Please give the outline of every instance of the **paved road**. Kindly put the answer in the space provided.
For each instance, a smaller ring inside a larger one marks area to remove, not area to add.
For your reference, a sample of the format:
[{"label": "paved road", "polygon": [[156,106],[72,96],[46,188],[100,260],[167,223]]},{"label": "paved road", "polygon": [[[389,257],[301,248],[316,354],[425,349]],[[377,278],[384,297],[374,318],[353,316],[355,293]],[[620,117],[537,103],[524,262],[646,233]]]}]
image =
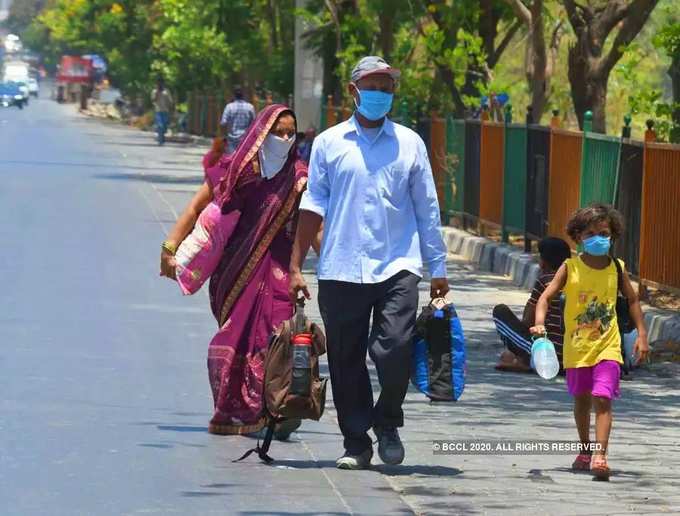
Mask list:
[{"label": "paved road", "polygon": [[519,309],[526,296],[502,278],[475,271],[453,256],[450,269],[458,306],[469,340],[470,359],[467,392],[457,405],[429,405],[414,391],[407,396],[405,439],[408,457],[402,467],[379,466],[366,472],[339,472],[332,467],[341,449],[331,401],[322,422],[305,424],[290,443],[274,444],[275,467],[253,461],[231,464],[253,441],[206,434],[212,404],[205,369],[206,347],[214,329],[205,293],[182,298],[175,284],[157,277],[158,244],[200,181],[200,149],[170,144],[159,150],[150,135],[75,115],[73,108],[40,99],[24,110],[0,110],[0,275],[3,279],[0,307],[0,511],[2,515],[241,514],[615,514],[680,512],[679,390],[675,379],[643,374],[624,387],[624,398],[618,403],[612,449],[615,476],[609,484],[591,482],[589,477],[568,472],[571,456],[434,456],[432,439],[492,438],[501,439],[571,439],[574,435],[568,398],[562,382],[546,383],[533,376],[500,374],[490,367],[499,349],[487,314],[500,299]]}]

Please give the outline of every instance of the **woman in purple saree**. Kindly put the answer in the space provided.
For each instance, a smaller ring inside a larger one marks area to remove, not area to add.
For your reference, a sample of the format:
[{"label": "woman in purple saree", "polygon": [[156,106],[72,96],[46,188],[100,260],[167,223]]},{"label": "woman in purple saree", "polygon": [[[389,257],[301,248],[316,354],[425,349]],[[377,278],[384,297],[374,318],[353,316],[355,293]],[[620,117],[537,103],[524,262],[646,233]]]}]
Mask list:
[{"label": "woman in purple saree", "polygon": [[[214,413],[208,429],[213,434],[247,434],[260,430],[264,424],[261,401],[263,388],[264,356],[271,333],[283,321],[292,316],[293,308],[288,295],[288,270],[295,230],[300,195],[306,185],[307,167],[297,159],[294,143],[296,125],[293,112],[283,105],[271,105],[261,112],[234,153],[223,157],[213,166],[206,169],[204,184],[177,222],[164,244],[161,259],[161,274],[179,280],[183,289],[181,274],[174,255],[180,243],[189,235],[203,210],[210,204],[220,207],[222,224],[228,225],[228,236],[215,270],[211,273],[209,286],[211,308],[220,328],[210,343],[208,353],[209,380],[214,400]],[[200,269],[195,269],[193,278],[201,274]],[[209,165],[215,159],[203,160]]]}]

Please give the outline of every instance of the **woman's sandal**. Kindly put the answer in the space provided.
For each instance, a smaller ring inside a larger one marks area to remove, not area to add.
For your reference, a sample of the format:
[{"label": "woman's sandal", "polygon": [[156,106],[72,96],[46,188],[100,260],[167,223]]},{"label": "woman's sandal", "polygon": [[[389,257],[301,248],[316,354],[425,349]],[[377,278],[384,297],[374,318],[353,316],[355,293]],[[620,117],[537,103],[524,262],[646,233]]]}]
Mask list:
[{"label": "woman's sandal", "polygon": [[592,455],[589,453],[583,453],[578,455],[572,465],[572,471],[591,471],[591,463]]},{"label": "woman's sandal", "polygon": [[606,456],[602,455],[596,455],[593,459],[592,463],[590,468],[595,480],[608,481],[610,477],[611,471],[608,466]]}]

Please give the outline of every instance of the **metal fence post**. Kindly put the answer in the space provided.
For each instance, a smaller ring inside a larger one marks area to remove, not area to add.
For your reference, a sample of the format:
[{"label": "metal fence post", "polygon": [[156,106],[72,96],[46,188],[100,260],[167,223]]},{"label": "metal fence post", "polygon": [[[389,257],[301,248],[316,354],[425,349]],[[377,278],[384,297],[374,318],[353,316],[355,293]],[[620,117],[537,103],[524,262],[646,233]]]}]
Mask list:
[{"label": "metal fence post", "polygon": [[[533,106],[527,106],[527,110],[525,120],[526,129],[528,136],[529,127],[533,122]],[[532,249],[531,240],[527,232],[525,223],[524,234],[524,250],[526,253],[530,253]],[[526,160],[527,166],[529,163],[529,158],[530,160],[529,151],[529,145],[527,145],[526,153],[527,155]],[[527,185],[528,187],[528,180]]]},{"label": "metal fence post", "polygon": [[655,124],[653,120],[650,119],[646,121],[647,130],[645,131],[644,140],[646,142],[656,142],[656,133],[654,129],[653,129]]},{"label": "metal fence post", "polygon": [[[508,126],[512,121],[512,106],[509,102],[505,107],[504,128],[504,169],[503,173],[505,179],[508,173],[507,167],[509,146],[508,137]],[[509,208],[506,202],[503,202],[502,213],[502,242],[508,243],[509,239],[509,233],[507,228],[508,210]],[[504,181],[503,191],[505,195],[505,191],[508,186]]]},{"label": "metal fence post", "polygon": [[629,139],[631,138],[631,128],[630,126],[632,119],[630,114],[626,114],[624,117],[624,126],[622,129],[622,138]]},{"label": "metal fence post", "polygon": [[559,110],[557,109],[553,109],[552,112],[552,116],[550,121],[550,125],[551,129],[556,129],[560,128],[561,122],[560,124],[559,114]]}]

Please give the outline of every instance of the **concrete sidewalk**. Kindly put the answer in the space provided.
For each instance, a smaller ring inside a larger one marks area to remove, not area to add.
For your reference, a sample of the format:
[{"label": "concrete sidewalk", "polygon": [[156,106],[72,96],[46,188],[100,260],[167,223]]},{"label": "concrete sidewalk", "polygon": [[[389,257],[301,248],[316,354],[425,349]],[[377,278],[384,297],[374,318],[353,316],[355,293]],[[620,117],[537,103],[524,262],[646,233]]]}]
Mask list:
[{"label": "concrete sidewalk", "polygon": [[[680,393],[676,379],[660,377],[648,372],[636,373],[634,381],[623,385],[623,396],[616,404],[610,456],[614,474],[610,483],[593,483],[589,475],[577,475],[568,470],[574,456],[444,456],[432,454],[433,439],[576,439],[570,403],[563,380],[547,382],[535,376],[496,372],[493,367],[501,347],[494,331],[490,315],[493,305],[503,301],[519,313],[528,295],[505,276],[479,270],[461,255],[450,255],[449,272],[455,301],[468,339],[468,368],[466,392],[457,404],[432,404],[412,389],[405,400],[406,425],[402,432],[407,451],[405,463],[397,468],[377,464],[371,471],[349,472],[335,470],[334,461],[341,453],[341,442],[330,393],[326,413],[320,422],[306,422],[289,443],[274,443],[270,454],[278,460],[269,467],[252,458],[236,465],[229,462],[253,443],[239,437],[222,438],[196,432],[184,435],[204,447],[195,451],[200,466],[188,459],[187,467],[202,467],[215,482],[189,488],[199,513],[202,502],[222,495],[229,514],[509,514],[655,514],[680,512],[680,456],[679,439]],[[199,162],[204,149],[171,144],[161,149],[154,145],[152,135],[110,125],[102,139],[119,143],[128,167],[129,179],[138,183],[140,194],[157,224],[159,243],[203,178]],[[207,325],[197,334],[208,339],[211,330],[205,294],[183,299],[175,292],[177,306],[192,307],[198,313],[186,315],[187,322]],[[204,428],[210,407],[204,405],[182,421],[187,427]],[[317,292],[313,272],[314,260],[308,261],[306,272],[313,292]],[[426,304],[429,290],[425,281],[421,285],[421,303]],[[307,311],[318,320],[318,307],[313,302]],[[178,335],[173,349],[181,349],[183,337]],[[207,379],[194,388],[207,390]],[[159,286],[167,296],[172,286]]]}]

